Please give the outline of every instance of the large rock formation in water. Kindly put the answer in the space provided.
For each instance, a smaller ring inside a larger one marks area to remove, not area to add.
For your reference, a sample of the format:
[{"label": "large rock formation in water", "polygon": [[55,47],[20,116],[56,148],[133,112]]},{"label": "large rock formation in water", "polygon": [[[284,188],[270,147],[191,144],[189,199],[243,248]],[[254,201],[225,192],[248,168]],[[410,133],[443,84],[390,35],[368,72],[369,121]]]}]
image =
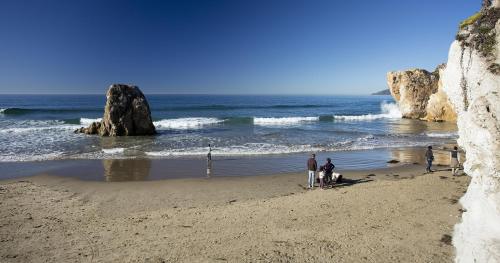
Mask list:
[{"label": "large rock formation in water", "polygon": [[442,65],[437,68],[439,78],[438,83],[438,88],[437,92],[430,95],[427,103],[426,110],[426,116],[422,119],[429,121],[454,121],[455,123],[457,117],[456,113],[443,88],[443,84],[442,77],[446,66]]},{"label": "large rock formation in water", "polygon": [[120,84],[112,84],[108,90],[106,95],[107,99],[104,111],[104,115],[102,121],[92,123],[89,127],[79,129],[75,132],[80,132],[88,134],[98,134],[102,136],[124,136],[147,135],[152,135],[156,133],[155,128],[152,122],[151,113],[148,103],[144,95],[137,86],[132,86]]},{"label": "large rock formation in water", "polygon": [[423,69],[414,69],[403,71],[387,72],[387,81],[391,94],[397,102],[401,112],[404,118],[421,119],[432,121],[452,121],[456,118],[452,107],[442,89],[442,85],[440,85],[440,74],[445,66],[440,64],[434,72],[429,72]]},{"label": "large rock formation in water", "polygon": [[436,72],[431,73],[422,69],[411,69],[411,70],[391,72],[387,73],[387,82],[392,95],[398,103],[401,112],[404,118],[420,119],[426,116],[426,107],[430,95],[437,92],[439,76]]},{"label": "large rock formation in water", "polygon": [[464,165],[464,170],[472,179],[466,193],[460,200],[466,211],[462,216],[462,222],[455,227],[453,242],[456,248],[456,262],[500,262],[500,21],[500,0],[495,1],[485,1],[481,11],[462,22],[456,39],[450,47],[447,65],[443,75],[444,90],[448,96],[458,114],[457,122],[459,135],[458,143],[466,151],[466,161]]}]

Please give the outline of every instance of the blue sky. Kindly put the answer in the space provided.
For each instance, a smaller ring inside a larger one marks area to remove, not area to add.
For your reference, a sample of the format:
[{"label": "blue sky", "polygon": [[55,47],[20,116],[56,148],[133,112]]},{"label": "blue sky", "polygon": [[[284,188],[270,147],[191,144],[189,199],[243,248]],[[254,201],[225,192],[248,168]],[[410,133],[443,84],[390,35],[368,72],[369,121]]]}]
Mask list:
[{"label": "blue sky", "polygon": [[48,0],[44,1],[2,0],[0,4],[0,93],[103,93],[111,83],[125,83],[136,84],[146,93],[269,94],[366,94],[386,88],[385,76],[387,71],[419,67],[431,70],[438,64],[446,62],[448,49],[454,38],[459,22],[479,10],[481,1],[432,0],[410,1],[332,1],[257,0],[203,1],[62,1]]}]

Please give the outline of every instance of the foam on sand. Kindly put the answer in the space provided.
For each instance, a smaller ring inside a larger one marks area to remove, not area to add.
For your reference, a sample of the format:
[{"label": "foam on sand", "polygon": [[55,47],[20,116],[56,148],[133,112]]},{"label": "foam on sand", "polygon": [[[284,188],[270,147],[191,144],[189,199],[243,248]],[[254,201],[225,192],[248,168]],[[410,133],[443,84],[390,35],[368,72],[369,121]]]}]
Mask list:
[{"label": "foam on sand", "polygon": [[398,119],[402,118],[402,115],[397,104],[393,103],[382,102],[380,106],[381,108],[381,113],[379,114],[354,115],[342,115],[334,116],[334,119],[338,120],[357,121],[366,121],[386,118],[387,119]]}]

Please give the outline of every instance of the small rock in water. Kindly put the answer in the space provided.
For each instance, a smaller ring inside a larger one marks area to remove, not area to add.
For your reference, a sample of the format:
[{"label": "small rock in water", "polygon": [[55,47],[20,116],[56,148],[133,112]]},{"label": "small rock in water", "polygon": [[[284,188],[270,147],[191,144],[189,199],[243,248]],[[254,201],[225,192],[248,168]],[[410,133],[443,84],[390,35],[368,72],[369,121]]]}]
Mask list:
[{"label": "small rock in water", "polygon": [[399,163],[399,161],[394,159],[391,160],[386,163]]}]

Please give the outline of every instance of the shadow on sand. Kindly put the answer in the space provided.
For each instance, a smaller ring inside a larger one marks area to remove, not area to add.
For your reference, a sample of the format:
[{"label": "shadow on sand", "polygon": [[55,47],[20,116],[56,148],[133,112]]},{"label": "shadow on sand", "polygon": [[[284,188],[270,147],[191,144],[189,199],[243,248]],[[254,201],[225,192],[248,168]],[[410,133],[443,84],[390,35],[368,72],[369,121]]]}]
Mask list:
[{"label": "shadow on sand", "polygon": [[352,179],[344,178],[341,183],[338,183],[334,184],[332,188],[342,188],[354,185],[357,184],[370,182],[375,180],[371,179],[367,179],[365,178],[359,179]]}]

